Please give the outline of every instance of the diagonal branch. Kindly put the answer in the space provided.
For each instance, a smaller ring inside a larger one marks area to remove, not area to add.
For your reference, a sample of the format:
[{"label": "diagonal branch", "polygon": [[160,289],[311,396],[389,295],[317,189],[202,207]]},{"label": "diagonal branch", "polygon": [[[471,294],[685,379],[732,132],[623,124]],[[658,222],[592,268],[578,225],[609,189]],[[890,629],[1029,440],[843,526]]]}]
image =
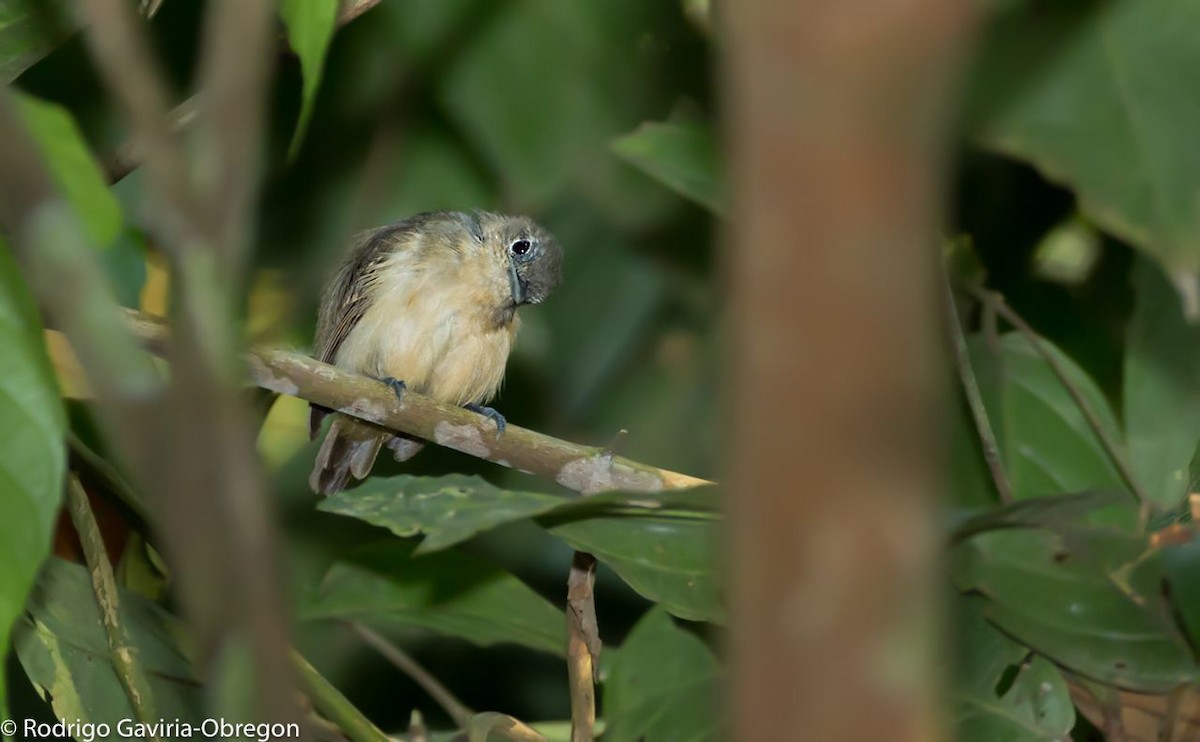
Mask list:
[{"label": "diagonal branch", "polygon": [[79,537],[108,642],[113,668],[139,722],[150,724],[158,718],[153,711],[152,696],[147,678],[121,616],[117,586],[112,567],[109,561],[102,538],[85,491],[77,478],[71,475],[67,485],[68,512]]},{"label": "diagonal branch", "polygon": [[[261,347],[250,350],[247,366],[251,382],[264,389],[295,396],[334,410],[448,447],[488,461],[549,479],[584,495],[611,489],[650,492],[711,484],[706,480],[632,461],[599,447],[583,446],[509,424],[502,436],[497,437],[493,424],[475,413],[407,391],[400,402],[387,384],[325,364],[300,353],[279,348]],[[131,309],[128,314],[130,328],[153,352],[162,354],[169,344],[169,333],[160,319]]]},{"label": "diagonal branch", "polygon": [[457,728],[466,729],[469,725],[474,712],[464,704],[443,684],[403,650],[361,622],[355,621],[348,621],[344,623],[361,639],[417,684],[438,703],[451,719]]},{"label": "diagonal branch", "polygon": [[1071,397],[1102,446],[1119,475],[1141,507],[1143,524],[1148,516],[1152,501],[1135,477],[1118,444],[1112,437],[1079,388],[1071,379],[1057,357],[1049,350],[1039,334],[1014,310],[1007,303],[1001,294],[976,287],[969,287],[971,294],[983,304],[1010,324],[1023,335],[1042,358]]},{"label": "diagonal branch", "polygon": [[969,351],[944,262],[941,267],[943,290],[943,302],[947,329],[953,343],[956,366],[962,387],[974,422],[985,460],[1001,503],[1010,505],[1014,500],[1013,491],[1004,468],[1004,464],[999,445],[987,411],[971,361]]}]

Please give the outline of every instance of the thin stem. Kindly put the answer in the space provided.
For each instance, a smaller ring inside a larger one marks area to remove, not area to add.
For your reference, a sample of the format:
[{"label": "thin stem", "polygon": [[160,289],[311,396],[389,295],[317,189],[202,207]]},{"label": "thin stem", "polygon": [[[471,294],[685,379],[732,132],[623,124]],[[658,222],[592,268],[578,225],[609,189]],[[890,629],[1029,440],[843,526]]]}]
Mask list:
[{"label": "thin stem", "polygon": [[1151,500],[1141,487],[1117,445],[1079,388],[1068,375],[1060,362],[1047,348],[1040,335],[1014,310],[1009,307],[1001,295],[973,286],[970,290],[973,295],[1019,331],[1037,351],[1069,394],[1097,438],[1125,484],[1130,490],[1141,507],[1143,524],[1147,518]]},{"label": "thin stem", "polygon": [[567,614],[568,644],[567,651],[572,723],[571,742],[593,742],[596,717],[595,708],[595,679],[601,647],[594,602],[595,556],[582,552],[575,552],[568,580]]},{"label": "thin stem", "polygon": [[1011,486],[1006,474],[999,446],[973,370],[965,337],[946,270],[943,264],[944,307],[947,326],[954,347],[957,370],[972,416],[988,467],[1001,504],[1011,504],[1014,500]]},{"label": "thin stem", "polygon": [[390,742],[389,738],[353,705],[342,693],[319,673],[300,653],[293,649],[291,653],[291,660],[299,678],[301,686],[312,701],[314,708],[338,727],[351,742]]},{"label": "thin stem", "polygon": [[398,669],[413,680],[444,709],[458,729],[467,729],[474,712],[453,695],[440,681],[400,648],[364,624],[354,621],[349,621],[345,624],[361,639],[378,652]]},{"label": "thin stem", "polygon": [[137,658],[137,652],[124,628],[120,614],[118,590],[112,568],[86,493],[76,477],[72,475],[68,482],[68,511],[79,537],[92,583],[93,591],[107,637],[113,667],[139,721],[150,724],[157,720],[152,705],[152,697],[148,681]]}]

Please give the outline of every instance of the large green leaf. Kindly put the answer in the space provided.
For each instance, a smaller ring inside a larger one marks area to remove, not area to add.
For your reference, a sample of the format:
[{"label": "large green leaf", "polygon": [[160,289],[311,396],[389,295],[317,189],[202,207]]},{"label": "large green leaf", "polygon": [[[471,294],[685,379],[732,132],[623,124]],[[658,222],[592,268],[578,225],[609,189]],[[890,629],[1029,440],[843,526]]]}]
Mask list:
[{"label": "large green leaf", "polygon": [[679,740],[698,742],[723,738],[719,714],[719,686],[723,673],[717,660],[699,637],[677,627],[660,607],[648,612],[633,629],[617,653],[604,686],[605,739],[609,742],[672,742]]},{"label": "large green leaf", "polygon": [[560,655],[565,649],[565,615],[514,576],[486,562],[451,550],[420,556],[414,555],[412,542],[391,540],[358,548],[330,567],[316,595],[310,595],[297,612],[302,619],[355,619],[373,623],[410,625],[469,640],[477,644],[513,643]]},{"label": "large green leaf", "polygon": [[581,499],[499,489],[476,477],[451,476],[436,478],[401,476],[369,482],[356,490],[336,495],[318,506],[324,510],[352,517],[389,529],[401,536],[427,534],[418,551],[433,551],[467,539],[483,531],[518,520],[533,519],[576,549],[587,551],[614,569],[634,590],[683,618],[723,622],[715,545],[719,529],[716,493],[710,488],[649,494],[610,492]]},{"label": "large green leaf", "polygon": [[0,85],[7,85],[27,69],[52,51],[80,25],[78,15],[68,0],[0,0]]},{"label": "large green leaf", "polygon": [[[40,565],[49,552],[52,533],[62,494],[65,465],[64,439],[66,419],[43,343],[39,317],[7,245],[0,239],[0,358],[0,564],[6,565],[0,572],[0,653],[8,646],[9,629],[20,614]],[[3,682],[0,678],[0,699],[4,698]]]},{"label": "large green leaf", "polygon": [[978,592],[987,598],[984,614],[1005,633],[1070,670],[1108,684],[1147,693],[1161,693],[1200,677],[1200,673],[1161,593],[1163,576],[1160,562],[1146,554],[1148,545],[1143,537],[1091,526],[1064,534],[1035,529],[990,531],[973,538],[953,551],[954,575],[960,589]]},{"label": "large green leaf", "polygon": [[[18,659],[34,686],[61,719],[110,724],[115,732],[117,720],[137,718],[113,666],[107,639],[86,568],[54,558],[46,562],[28,606],[28,612],[18,624],[13,638]],[[123,623],[148,680],[155,714],[163,719],[200,723],[204,717],[204,692],[179,641],[184,631],[179,623],[153,603],[133,593],[121,591],[121,611]]]},{"label": "large green leaf", "polygon": [[1177,507],[1189,491],[1189,465],[1200,437],[1200,326],[1191,324],[1185,319],[1180,301],[1157,266],[1143,259],[1134,268],[1136,306],[1129,327],[1126,345],[1123,404],[1132,468],[1157,505],[1169,509]]},{"label": "large green leaf", "polygon": [[34,139],[58,189],[73,209],[88,238],[98,247],[109,247],[121,231],[123,220],[119,202],[109,189],[105,178],[89,151],[79,130],[69,112],[61,106],[22,94],[15,95],[18,109],[30,134]]},{"label": "large green leaf", "polygon": [[297,122],[290,149],[293,155],[298,151],[309,122],[321,80],[326,52],[334,32],[337,12],[339,4],[338,0],[280,0],[279,12],[286,28],[289,44],[299,57],[303,74],[301,111]]},{"label": "large green leaf", "polygon": [[609,566],[635,591],[681,618],[722,623],[726,616],[717,561],[717,541],[720,531],[719,522],[713,519],[688,517],[661,517],[650,513],[634,517],[616,514],[608,517],[596,516],[554,526],[549,531],[576,549],[590,553]]},{"label": "large green leaf", "polygon": [[651,122],[643,124],[635,131],[615,141],[612,148],[620,157],[671,189],[717,214],[725,213],[725,196],[715,144],[708,128],[696,123]]},{"label": "large green leaf", "polygon": [[1028,160],[1049,177],[1074,188],[1088,217],[1154,256],[1195,300],[1200,259],[1200,147],[1195,146],[1195,132],[1200,129],[1200,106],[1195,103],[1195,82],[1200,76],[1200,48],[1193,32],[1200,24],[1200,6],[1190,0],[1093,0],[1067,3],[1022,2],[994,22],[974,78],[973,128],[988,147]]},{"label": "large green leaf", "polygon": [[435,551],[468,539],[478,533],[512,521],[525,519],[542,513],[566,502],[565,498],[536,493],[501,490],[477,476],[452,475],[441,477],[420,477],[402,475],[388,478],[373,479],[353,490],[340,492],[322,501],[318,507],[324,511],[354,517],[376,526],[387,528],[398,536],[406,537],[424,533],[426,537],[417,549],[417,553]]},{"label": "large green leaf", "polygon": [[[969,338],[969,351],[1013,491],[1018,499],[1050,494],[1094,490],[1127,490],[1107,452],[1067,390],[1027,338],[1016,332],[1002,335],[995,352],[983,337]],[[1042,340],[1096,415],[1100,424],[1119,445],[1121,434],[1109,403],[1090,377],[1066,355]],[[1111,524],[1132,525],[1129,509],[1103,509],[1094,516]]]},{"label": "large green leaf", "polygon": [[984,599],[963,595],[956,600],[955,621],[954,668],[952,699],[956,738],[976,742],[1022,742],[1026,740],[1058,740],[1067,738],[1074,724],[1074,711],[1067,686],[1059,670],[1045,658],[1031,654],[1029,649],[1007,637],[988,623],[983,616]]}]

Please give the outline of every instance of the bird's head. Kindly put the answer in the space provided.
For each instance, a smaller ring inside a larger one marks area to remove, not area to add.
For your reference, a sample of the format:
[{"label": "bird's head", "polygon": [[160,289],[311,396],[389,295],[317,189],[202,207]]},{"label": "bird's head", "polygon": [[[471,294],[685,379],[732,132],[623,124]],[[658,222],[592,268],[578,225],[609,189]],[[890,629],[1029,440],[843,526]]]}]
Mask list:
[{"label": "bird's head", "polygon": [[506,262],[513,306],[541,303],[558,287],[562,277],[562,250],[556,240],[544,229],[527,217],[489,214],[477,214],[485,241],[494,251],[502,253]]}]

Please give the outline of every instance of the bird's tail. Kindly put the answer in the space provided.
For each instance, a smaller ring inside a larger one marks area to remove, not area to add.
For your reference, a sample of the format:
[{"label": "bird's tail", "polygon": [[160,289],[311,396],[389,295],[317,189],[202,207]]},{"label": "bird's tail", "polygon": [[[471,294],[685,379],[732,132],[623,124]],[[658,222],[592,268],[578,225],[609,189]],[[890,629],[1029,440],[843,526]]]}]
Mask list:
[{"label": "bird's tail", "polygon": [[381,448],[393,435],[391,431],[341,414],[335,416],[315,460],[308,482],[315,493],[325,495],[331,495],[345,489],[352,475],[355,479],[363,479],[368,475]]}]

